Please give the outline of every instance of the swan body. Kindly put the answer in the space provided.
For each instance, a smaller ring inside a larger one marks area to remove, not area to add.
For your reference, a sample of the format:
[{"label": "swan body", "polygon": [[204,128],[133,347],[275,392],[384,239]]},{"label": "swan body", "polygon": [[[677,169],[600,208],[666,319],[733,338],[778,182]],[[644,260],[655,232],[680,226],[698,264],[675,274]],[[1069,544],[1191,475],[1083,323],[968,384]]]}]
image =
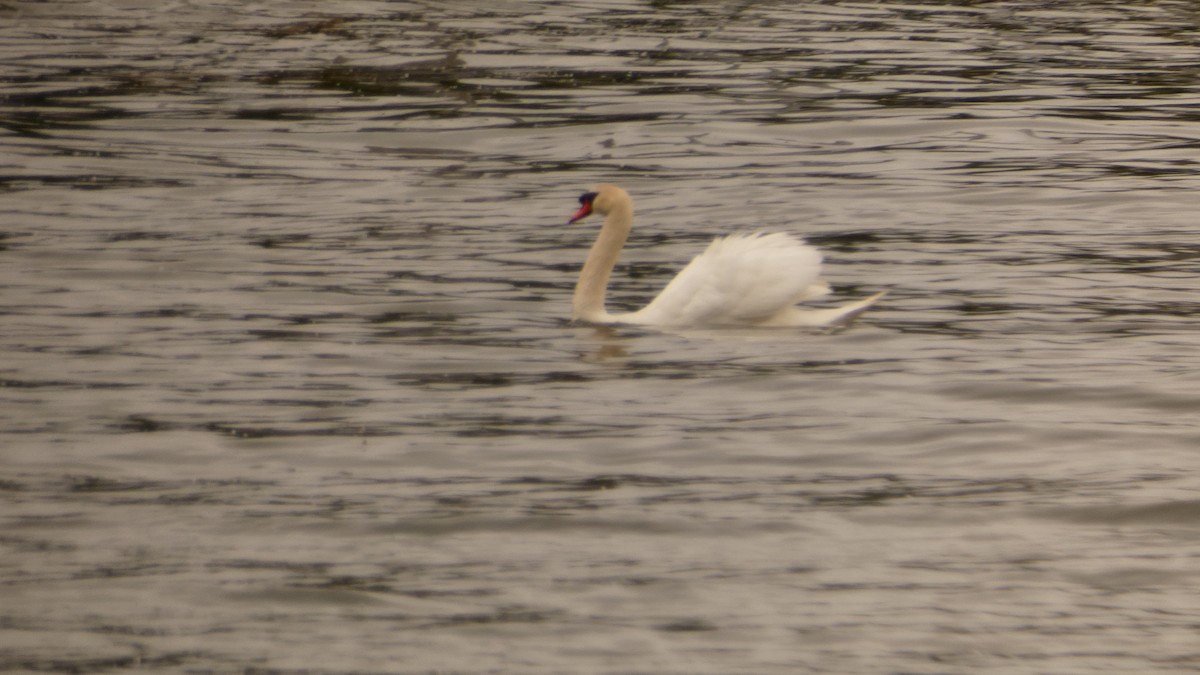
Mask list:
[{"label": "swan body", "polygon": [[603,183],[580,197],[581,208],[568,222],[577,222],[595,211],[606,218],[584,264],[573,295],[572,320],[601,324],[628,324],[679,327],[752,326],[775,327],[824,326],[849,321],[873,305],[885,294],[879,293],[859,301],[828,309],[802,309],[795,304],[830,294],[830,286],[820,278],[821,252],[786,233],[737,234],[715,239],[704,252],[694,258],[646,307],[635,312],[610,314],[604,307],[609,279],[633,225],[633,201],[624,189]]}]

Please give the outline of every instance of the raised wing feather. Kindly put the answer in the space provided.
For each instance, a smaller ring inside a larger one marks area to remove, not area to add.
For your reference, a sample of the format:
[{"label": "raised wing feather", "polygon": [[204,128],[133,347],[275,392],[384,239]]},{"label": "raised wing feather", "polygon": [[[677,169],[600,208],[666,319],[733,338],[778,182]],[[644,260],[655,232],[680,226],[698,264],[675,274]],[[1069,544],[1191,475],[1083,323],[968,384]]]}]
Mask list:
[{"label": "raised wing feather", "polygon": [[822,256],[818,251],[792,236],[783,233],[734,235],[714,240],[704,252],[692,260],[647,307],[629,317],[632,322],[666,325],[744,325],[765,321],[802,300],[824,295],[829,289],[819,278]]}]

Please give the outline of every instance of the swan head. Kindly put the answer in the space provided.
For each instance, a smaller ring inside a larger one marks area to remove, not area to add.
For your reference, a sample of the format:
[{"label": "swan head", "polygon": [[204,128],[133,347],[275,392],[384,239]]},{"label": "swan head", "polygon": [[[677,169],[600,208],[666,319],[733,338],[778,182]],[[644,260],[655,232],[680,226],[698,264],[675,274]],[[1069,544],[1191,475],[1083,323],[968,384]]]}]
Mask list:
[{"label": "swan head", "polygon": [[627,192],[618,186],[607,184],[599,184],[590,191],[583,194],[579,197],[580,209],[569,219],[568,224],[572,224],[595,212],[605,216],[621,205],[631,208],[631,200]]}]

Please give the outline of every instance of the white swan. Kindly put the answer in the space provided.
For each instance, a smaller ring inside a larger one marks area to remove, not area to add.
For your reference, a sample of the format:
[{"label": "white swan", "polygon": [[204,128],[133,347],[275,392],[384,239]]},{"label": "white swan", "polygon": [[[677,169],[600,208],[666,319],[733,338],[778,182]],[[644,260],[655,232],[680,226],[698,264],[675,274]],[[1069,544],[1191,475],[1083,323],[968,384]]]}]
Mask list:
[{"label": "white swan", "polygon": [[727,326],[825,326],[849,320],[861,314],[885,294],[881,292],[856,302],[828,309],[799,309],[796,303],[830,294],[829,284],[819,278],[822,256],[816,249],[785,233],[733,235],[715,239],[703,253],[693,259],[650,304],[637,312],[610,314],[604,306],[609,278],[633,225],[633,202],[626,191],[614,185],[601,184],[580,197],[581,207],[567,223],[574,223],[594,212],[607,216],[583,266],[573,294],[572,320],[601,324],[629,324],[684,327]]}]

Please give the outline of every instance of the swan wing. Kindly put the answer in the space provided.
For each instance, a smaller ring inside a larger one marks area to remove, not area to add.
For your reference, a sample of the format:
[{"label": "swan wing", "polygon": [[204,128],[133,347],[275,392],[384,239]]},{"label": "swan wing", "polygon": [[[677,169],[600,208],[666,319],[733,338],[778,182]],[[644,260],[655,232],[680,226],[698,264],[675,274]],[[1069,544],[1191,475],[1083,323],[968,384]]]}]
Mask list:
[{"label": "swan wing", "polygon": [[629,317],[637,323],[684,326],[723,325],[744,325],[764,322],[800,301],[828,294],[828,285],[819,278],[822,256],[816,249],[785,233],[756,234],[734,235],[716,239],[681,271],[647,307]]}]

